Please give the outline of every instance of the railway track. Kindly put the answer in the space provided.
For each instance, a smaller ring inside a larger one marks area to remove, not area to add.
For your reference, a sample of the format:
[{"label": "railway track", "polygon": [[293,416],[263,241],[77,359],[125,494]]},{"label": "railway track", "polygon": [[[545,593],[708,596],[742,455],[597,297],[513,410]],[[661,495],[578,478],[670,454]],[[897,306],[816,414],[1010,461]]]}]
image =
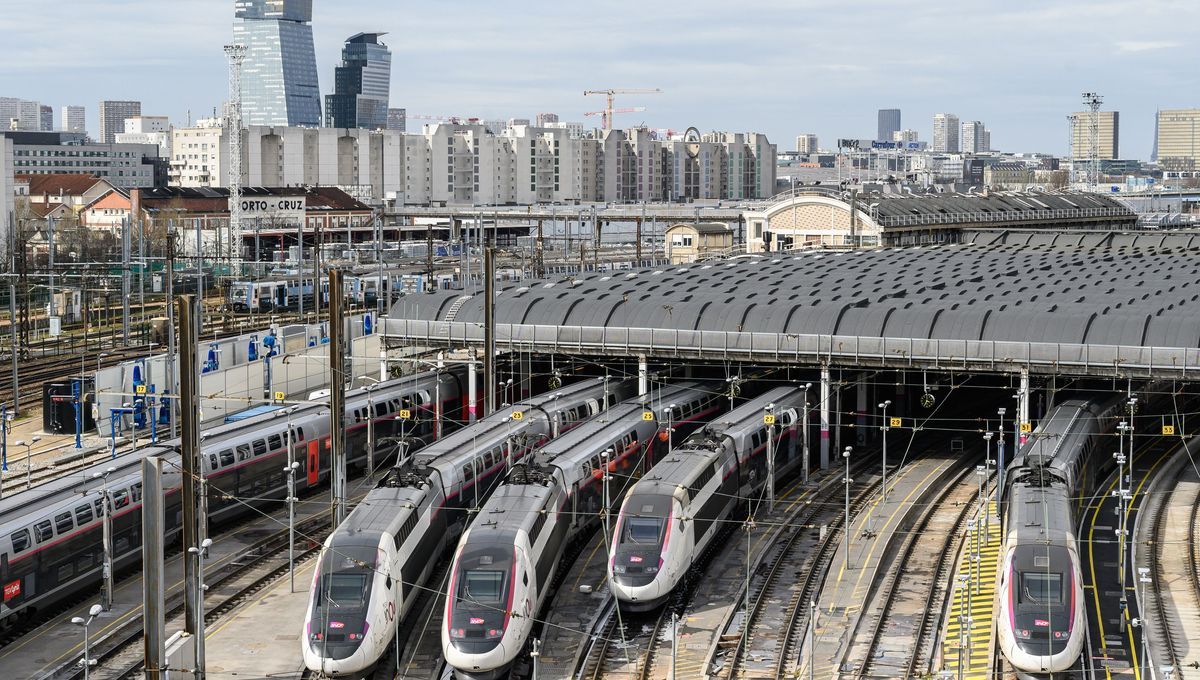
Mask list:
[{"label": "railway track", "polygon": [[876,597],[881,604],[869,620],[865,640],[847,645],[841,666],[854,669],[851,676],[857,680],[879,677],[921,677],[931,672],[937,641],[936,630],[950,592],[956,551],[954,543],[963,537],[963,530],[974,508],[977,492],[975,488],[963,482],[972,476],[973,466],[967,463],[937,492],[932,502],[913,504],[919,515],[912,527],[904,531],[901,543]]},{"label": "railway track", "polygon": [[599,618],[591,633],[589,647],[582,665],[575,677],[581,680],[647,680],[652,677],[656,649],[670,615],[670,606],[656,611],[636,613],[618,613],[615,599],[610,595],[606,600]]},{"label": "railway track", "polygon": [[[1186,455],[1178,458],[1178,467],[1170,466],[1162,473],[1169,486],[1162,491],[1151,516],[1152,526],[1150,533],[1152,544],[1146,552],[1150,571],[1149,594],[1143,590],[1142,606],[1149,610],[1145,613],[1156,618],[1151,632],[1152,652],[1158,665],[1169,665],[1177,670],[1177,677],[1200,677],[1193,664],[1200,660],[1200,654],[1195,651],[1194,631],[1200,630],[1200,548],[1197,544],[1198,523],[1200,519],[1200,482]],[[1180,551],[1180,541],[1186,538],[1186,546]]]}]

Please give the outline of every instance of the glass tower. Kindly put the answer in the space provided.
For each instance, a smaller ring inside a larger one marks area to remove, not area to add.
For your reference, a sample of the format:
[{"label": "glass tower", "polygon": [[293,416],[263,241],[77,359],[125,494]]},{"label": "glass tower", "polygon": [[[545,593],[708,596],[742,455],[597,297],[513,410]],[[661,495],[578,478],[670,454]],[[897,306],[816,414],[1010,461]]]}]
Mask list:
[{"label": "glass tower", "polygon": [[235,0],[234,42],[247,46],[247,51],[242,74],[242,115],[244,125],[321,126],[320,95],[312,30],[312,0]]},{"label": "glass tower", "polygon": [[342,55],[343,63],[335,69],[335,84],[334,93],[325,97],[326,123],[327,127],[382,129],[388,128],[388,105],[390,85],[391,55],[387,46],[378,40],[386,33],[359,33],[347,39]]}]

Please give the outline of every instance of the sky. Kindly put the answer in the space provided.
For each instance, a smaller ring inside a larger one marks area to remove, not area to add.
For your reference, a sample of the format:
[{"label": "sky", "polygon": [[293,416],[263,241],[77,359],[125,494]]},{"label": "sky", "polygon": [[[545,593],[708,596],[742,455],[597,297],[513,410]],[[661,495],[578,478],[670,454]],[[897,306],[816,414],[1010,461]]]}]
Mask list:
[{"label": "sky", "polygon": [[[617,106],[644,106],[646,111],[618,116],[618,125],[763,132],[783,150],[793,149],[795,134],[812,131],[826,147],[839,137],[874,138],[878,108],[902,108],[904,125],[930,140],[933,114],[944,111],[987,124],[997,150],[1065,153],[1068,141],[1067,114],[1080,109],[1081,92],[1094,90],[1105,98],[1104,110],[1120,110],[1121,157],[1149,158],[1156,109],[1200,106],[1200,44],[1190,33],[1200,21],[1200,3],[1193,0],[820,0],[615,0],[580,2],[465,0],[414,3],[391,0],[315,0],[314,32],[322,92],[330,92],[343,39],[360,31],[384,32],[393,54],[391,104],[417,114],[533,118],[537,112],[557,112],[563,120],[586,120],[582,113],[603,108],[603,97],[583,97],[583,89],[662,88],[662,94],[619,96]],[[145,115],[168,115],[176,125],[211,114],[227,97],[227,67],[221,47],[232,38],[233,0],[65,0],[39,5],[17,0],[0,0],[0,95],[33,99],[55,106],[56,123],[64,104],[86,105],[90,132],[98,129],[97,102],[102,99],[141,99]]]}]

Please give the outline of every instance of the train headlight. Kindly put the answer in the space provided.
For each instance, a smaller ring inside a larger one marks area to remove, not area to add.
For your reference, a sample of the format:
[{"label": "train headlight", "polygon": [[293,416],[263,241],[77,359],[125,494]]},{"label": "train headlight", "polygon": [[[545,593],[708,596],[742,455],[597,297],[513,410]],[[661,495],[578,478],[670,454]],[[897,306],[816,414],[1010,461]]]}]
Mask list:
[{"label": "train headlight", "polygon": [[451,637],[457,639],[461,639],[465,637],[465,629],[460,628],[456,629],[451,628],[450,633]]},{"label": "train headlight", "polygon": [[656,574],[660,569],[656,566],[648,566],[644,568],[644,572],[648,574]]},{"label": "train headlight", "polygon": [[613,568],[614,573],[619,574],[623,574],[627,573],[627,567],[624,565],[614,565]]},{"label": "train headlight", "polygon": [[1018,639],[1027,640],[1031,638],[1029,629],[1022,629],[1020,630],[1016,630],[1014,631]]},{"label": "train headlight", "polygon": [[503,636],[504,631],[501,629],[488,629],[486,635],[487,639],[498,639]]}]

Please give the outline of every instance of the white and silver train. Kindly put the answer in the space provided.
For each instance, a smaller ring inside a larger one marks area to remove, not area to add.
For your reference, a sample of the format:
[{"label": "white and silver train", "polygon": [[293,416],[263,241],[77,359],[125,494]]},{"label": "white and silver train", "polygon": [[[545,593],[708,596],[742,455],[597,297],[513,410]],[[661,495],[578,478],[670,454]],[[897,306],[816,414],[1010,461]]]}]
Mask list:
[{"label": "white and silver train", "polygon": [[1000,608],[997,626],[1001,651],[1021,677],[1026,678],[1067,671],[1079,661],[1087,634],[1081,568],[1076,535],[1076,518],[1112,460],[1108,455],[1093,455],[1104,433],[1112,428],[1107,416],[1113,407],[1102,407],[1089,401],[1069,400],[1054,407],[1007,468],[1002,508],[1004,539],[998,594]]},{"label": "white and silver train", "polygon": [[471,509],[483,504],[512,463],[521,461],[532,448],[569,431],[635,392],[636,382],[586,378],[562,388],[507,407],[432,444],[392,471],[371,491],[326,541],[313,577],[301,651],[306,667],[327,677],[358,678],[374,669],[393,639],[397,623],[409,610],[448,546],[462,533]]},{"label": "white and silver train", "polygon": [[[768,447],[773,451],[776,479],[789,474],[803,462],[797,449],[798,425],[804,406],[803,390],[779,386],[719,418],[691,436],[631,489],[621,508],[609,552],[608,575],[609,588],[622,608],[637,612],[657,608],[667,599],[720,532],[723,522],[765,493],[768,479]],[[773,428],[765,423],[768,405],[775,420]]]},{"label": "white and silver train", "polygon": [[[639,397],[622,404],[548,444],[528,460],[513,469],[460,540],[453,561],[441,635],[443,655],[460,680],[489,680],[503,676],[525,647],[534,626],[536,613],[543,606],[566,546],[584,532],[598,526],[602,508],[615,507],[626,490],[666,452],[668,437],[663,412],[672,404],[671,427],[683,437],[713,416],[724,399],[709,385],[693,382],[665,388],[650,398]],[[609,476],[609,506],[604,503],[603,480],[606,470]]]}]

